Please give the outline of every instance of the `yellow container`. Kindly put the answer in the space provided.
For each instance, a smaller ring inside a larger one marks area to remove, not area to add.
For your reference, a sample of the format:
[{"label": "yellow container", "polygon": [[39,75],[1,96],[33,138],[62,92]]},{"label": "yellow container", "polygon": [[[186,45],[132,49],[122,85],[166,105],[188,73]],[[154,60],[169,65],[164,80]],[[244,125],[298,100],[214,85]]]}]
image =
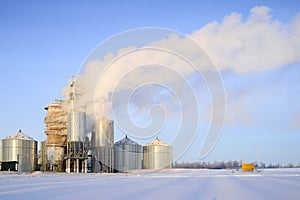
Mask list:
[{"label": "yellow container", "polygon": [[253,164],[246,163],[242,164],[242,171],[253,171],[254,169],[254,164]]}]

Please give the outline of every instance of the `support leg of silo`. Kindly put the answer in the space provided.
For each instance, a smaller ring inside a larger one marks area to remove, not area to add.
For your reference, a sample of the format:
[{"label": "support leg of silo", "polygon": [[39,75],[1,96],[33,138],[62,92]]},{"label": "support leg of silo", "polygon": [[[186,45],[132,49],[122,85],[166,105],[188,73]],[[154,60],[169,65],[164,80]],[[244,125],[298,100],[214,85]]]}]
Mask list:
[{"label": "support leg of silo", "polygon": [[76,162],[76,173],[79,173],[79,159],[77,157]]},{"label": "support leg of silo", "polygon": [[84,161],[84,173],[87,173],[88,172],[87,167],[88,169],[87,165],[88,167],[88,160],[86,158]]},{"label": "support leg of silo", "polygon": [[73,172],[76,173],[76,159],[73,159]]},{"label": "support leg of silo", "polygon": [[69,157],[66,161],[66,173],[70,173],[70,160]]}]

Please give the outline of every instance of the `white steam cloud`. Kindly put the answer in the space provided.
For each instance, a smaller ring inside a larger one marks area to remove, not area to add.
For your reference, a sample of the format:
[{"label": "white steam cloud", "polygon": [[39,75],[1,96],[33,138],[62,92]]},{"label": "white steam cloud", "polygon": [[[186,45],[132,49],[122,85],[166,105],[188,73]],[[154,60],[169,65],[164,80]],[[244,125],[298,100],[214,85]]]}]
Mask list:
[{"label": "white steam cloud", "polygon": [[[244,73],[267,70],[277,68],[291,63],[300,62],[300,13],[295,16],[291,21],[286,23],[276,20],[270,13],[270,8],[263,6],[252,8],[248,17],[244,20],[242,15],[234,12],[224,18],[221,23],[215,22],[210,23],[198,30],[193,31],[188,36],[198,43],[204,49],[220,71],[228,69],[233,69],[239,73]],[[111,102],[110,96],[116,85],[131,68],[137,67],[150,60],[154,63],[168,63],[171,65],[181,66],[180,72],[188,77],[193,71],[184,63],[171,57],[164,53],[148,55],[137,52],[126,57],[122,63],[115,62],[114,67],[108,68],[104,76],[101,78],[102,82],[95,85],[101,74],[103,67],[107,67],[114,60],[121,55],[136,48],[135,46],[128,45],[117,52],[108,54],[101,59],[97,58],[89,61],[86,65],[79,82],[79,89],[83,91],[83,95],[79,99],[79,104],[85,106],[87,115],[92,119],[96,117],[103,116],[112,117],[110,108]],[[168,47],[178,43],[182,48],[190,50],[190,56],[200,60],[204,58],[196,58],[195,49],[186,45],[185,38],[180,38],[172,35],[167,38],[153,42],[148,46]],[[136,74],[136,79],[141,79],[148,76],[147,71]],[[162,79],[172,82],[172,78],[162,74]],[[231,103],[232,110],[244,110],[240,107],[235,107],[234,103]],[[203,66],[203,70],[212,70],[206,68],[206,60],[202,60]],[[246,119],[247,123],[252,122],[251,118],[247,114]],[[228,121],[237,121],[232,118]],[[176,50],[180,54],[181,49]],[[126,85],[124,85],[124,91],[126,91]],[[102,89],[99,89],[96,85]]]}]

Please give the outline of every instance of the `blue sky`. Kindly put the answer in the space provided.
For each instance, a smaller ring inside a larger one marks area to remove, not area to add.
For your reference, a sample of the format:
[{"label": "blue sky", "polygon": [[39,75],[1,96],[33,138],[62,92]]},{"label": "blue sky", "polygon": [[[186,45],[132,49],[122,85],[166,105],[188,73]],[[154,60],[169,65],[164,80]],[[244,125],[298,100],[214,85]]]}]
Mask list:
[{"label": "blue sky", "polygon": [[[2,92],[0,107],[0,138],[15,133],[19,128],[39,141],[45,139],[43,119],[46,113],[43,108],[56,98],[61,97],[61,90],[66,84],[68,75],[77,73],[83,61],[96,45],[119,32],[135,28],[148,27],[160,27],[172,29],[185,34],[191,35],[199,30],[203,30],[199,35],[209,35],[209,28],[203,29],[206,25],[215,21],[221,26],[225,16],[229,15],[233,12],[241,14],[241,22],[246,22],[251,9],[256,6],[266,6],[271,9],[270,13],[274,20],[288,25],[300,10],[300,5],[298,1],[225,1],[184,1],[180,2],[168,1],[46,1],[13,1],[0,1],[0,57],[1,61],[0,88]],[[280,66],[259,70],[255,69],[240,73],[236,69],[224,66],[222,73],[229,104],[228,109],[237,109],[229,114],[229,119],[225,126],[221,137],[215,149],[205,160],[240,160],[251,161],[255,160],[267,162],[300,163],[300,159],[297,154],[300,150],[300,93],[298,84],[300,80],[299,61],[290,62],[286,61]],[[196,138],[195,143],[181,160],[199,160],[198,155],[201,138]]]}]

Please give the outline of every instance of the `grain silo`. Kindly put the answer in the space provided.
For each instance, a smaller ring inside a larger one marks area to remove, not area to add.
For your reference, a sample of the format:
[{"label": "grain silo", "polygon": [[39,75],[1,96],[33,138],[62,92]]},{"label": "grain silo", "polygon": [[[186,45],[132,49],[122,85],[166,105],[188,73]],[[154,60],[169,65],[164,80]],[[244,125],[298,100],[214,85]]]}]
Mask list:
[{"label": "grain silo", "polygon": [[142,168],[142,146],[136,142],[130,139],[129,139],[126,134],[125,138],[124,138],[119,141],[115,143],[114,150],[114,165],[115,169],[117,172],[121,172],[140,169]]},{"label": "grain silo", "polygon": [[85,138],[86,130],[85,124],[86,122],[86,116],[84,112],[72,110],[68,114],[68,131],[67,146],[66,167],[66,171],[67,173],[74,172],[78,173],[81,172],[87,173],[87,151],[83,142]]},{"label": "grain silo", "polygon": [[106,172],[110,173],[114,171],[114,126],[113,121],[106,118],[102,118],[97,121],[97,123],[95,129],[92,134],[92,144],[93,166],[93,171],[96,172]]},{"label": "grain silo", "polygon": [[47,157],[47,153],[45,143],[46,145],[46,141],[42,141],[41,143],[40,141],[40,149],[38,163],[40,171],[46,171]]},{"label": "grain silo", "polygon": [[13,135],[9,136],[2,140],[2,166],[1,170],[6,170],[24,172],[31,172],[36,170],[37,166],[37,141],[21,132],[21,129],[20,131]]},{"label": "grain silo", "polygon": [[168,168],[172,168],[172,147],[163,142],[157,138],[155,140],[145,145],[143,149],[144,163],[144,168],[147,169],[157,169]]},{"label": "grain silo", "polygon": [[66,100],[65,100],[68,113],[67,116],[67,150],[65,158],[66,164],[66,173],[74,172],[78,173],[80,172],[87,173],[87,161],[88,159],[87,154],[87,150],[84,142],[86,135],[86,115],[84,111],[84,107],[79,106],[78,102],[78,98],[81,94],[75,89],[77,78],[76,76],[70,76],[68,86],[66,92],[68,92],[68,96]]}]

